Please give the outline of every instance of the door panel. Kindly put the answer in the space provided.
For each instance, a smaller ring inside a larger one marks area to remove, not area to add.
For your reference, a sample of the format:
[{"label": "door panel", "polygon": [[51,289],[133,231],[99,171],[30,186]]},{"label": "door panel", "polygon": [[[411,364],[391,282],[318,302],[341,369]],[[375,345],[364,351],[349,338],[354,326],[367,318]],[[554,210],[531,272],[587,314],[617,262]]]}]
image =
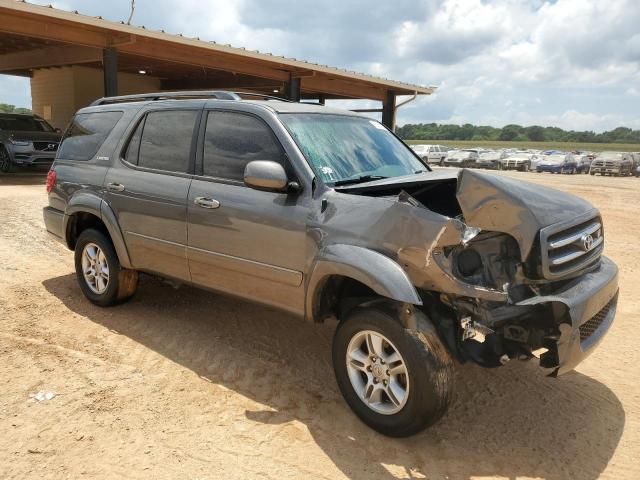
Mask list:
[{"label": "door panel", "polygon": [[108,191],[107,198],[117,217],[125,239],[133,267],[137,269],[154,272],[189,282],[190,278],[186,255],[187,233],[186,221],[187,213],[186,200],[191,179],[183,177],[154,173],[129,168],[123,165],[109,169],[105,184],[114,183],[126,187],[122,192]]},{"label": "door panel", "polygon": [[200,160],[197,173],[203,176],[193,178],[188,197],[188,259],[193,282],[199,285],[275,306],[300,314],[304,312],[303,272],[305,267],[305,252],[307,208],[304,204],[304,195],[258,191],[245,186],[242,180],[246,163],[255,160],[277,161],[291,172],[282,148],[269,126],[258,117],[240,112],[210,111],[204,115],[198,149]]},{"label": "door panel", "polygon": [[[303,275],[305,256],[305,240],[306,208],[297,204],[294,197],[286,194],[257,191],[244,186],[220,183],[194,178],[189,193],[188,212],[189,264],[193,282],[206,287],[258,301],[299,313],[304,310]],[[203,208],[195,203],[196,197],[207,197],[218,201],[221,205],[215,209]]]},{"label": "door panel", "polygon": [[190,281],[190,277],[186,252],[187,242],[187,200],[194,164],[195,140],[201,109],[151,110],[145,113],[137,123],[128,141],[121,161],[116,161],[114,167],[108,171],[105,181],[108,200],[116,214],[123,232],[133,267],[137,269],[154,272],[185,281]]}]

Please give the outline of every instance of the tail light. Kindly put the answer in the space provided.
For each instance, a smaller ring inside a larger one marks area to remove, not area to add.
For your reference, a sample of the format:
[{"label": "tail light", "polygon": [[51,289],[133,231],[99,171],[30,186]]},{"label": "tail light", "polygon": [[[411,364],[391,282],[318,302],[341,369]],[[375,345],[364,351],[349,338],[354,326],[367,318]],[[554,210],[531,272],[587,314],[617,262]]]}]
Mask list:
[{"label": "tail light", "polygon": [[46,189],[47,193],[50,193],[53,189],[56,183],[57,177],[56,171],[52,169],[48,172],[47,176],[46,185]]}]

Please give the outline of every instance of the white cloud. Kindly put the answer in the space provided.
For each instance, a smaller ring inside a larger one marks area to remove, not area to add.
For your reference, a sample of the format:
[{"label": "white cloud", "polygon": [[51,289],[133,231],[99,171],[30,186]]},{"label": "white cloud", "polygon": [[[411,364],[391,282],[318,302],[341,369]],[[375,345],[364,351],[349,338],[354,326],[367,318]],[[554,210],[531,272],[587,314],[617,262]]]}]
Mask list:
[{"label": "white cloud", "polygon": [[[399,0],[373,4],[368,0],[238,0],[234,1],[212,0],[204,3],[199,0],[137,0],[134,23],[178,33],[360,71],[395,79],[440,87],[435,96],[418,100],[399,110],[399,122],[433,121],[486,124],[501,126],[508,123],[545,124],[577,129],[609,129],[624,124],[634,127],[640,106],[640,31],[640,2],[633,0]],[[102,0],[65,0],[54,5],[116,20],[125,20],[129,12],[129,1],[106,3]],[[6,90],[0,87],[0,98]]]}]

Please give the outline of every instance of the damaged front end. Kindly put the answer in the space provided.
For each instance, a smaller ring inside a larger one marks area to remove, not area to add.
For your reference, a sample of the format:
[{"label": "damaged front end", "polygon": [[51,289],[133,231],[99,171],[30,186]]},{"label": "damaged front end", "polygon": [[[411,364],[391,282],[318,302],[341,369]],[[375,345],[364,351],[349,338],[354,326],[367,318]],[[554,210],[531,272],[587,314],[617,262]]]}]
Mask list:
[{"label": "damaged front end", "polygon": [[372,183],[340,190],[345,193],[376,197],[393,201],[368,231],[369,238],[383,238],[382,244],[367,246],[392,254],[423,297],[424,307],[450,349],[460,361],[470,360],[486,367],[497,367],[512,359],[539,357],[541,366],[554,375],[571,370],[597,346],[613,321],[617,302],[617,266],[603,256],[603,231],[598,212],[584,200],[557,191],[479,172],[462,170],[458,175],[436,174]]}]

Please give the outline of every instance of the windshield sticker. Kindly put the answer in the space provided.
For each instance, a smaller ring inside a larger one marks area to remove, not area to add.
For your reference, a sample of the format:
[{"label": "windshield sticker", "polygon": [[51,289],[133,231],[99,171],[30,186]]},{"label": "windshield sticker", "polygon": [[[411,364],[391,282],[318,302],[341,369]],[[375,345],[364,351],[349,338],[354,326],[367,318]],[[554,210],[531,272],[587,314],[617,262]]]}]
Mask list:
[{"label": "windshield sticker", "polygon": [[334,173],[333,169],[331,167],[325,166],[320,167],[320,169],[323,174],[328,176],[332,176]]},{"label": "windshield sticker", "polygon": [[375,121],[371,120],[370,119],[370,123],[376,128],[381,130],[385,130],[385,127],[381,124]]}]

